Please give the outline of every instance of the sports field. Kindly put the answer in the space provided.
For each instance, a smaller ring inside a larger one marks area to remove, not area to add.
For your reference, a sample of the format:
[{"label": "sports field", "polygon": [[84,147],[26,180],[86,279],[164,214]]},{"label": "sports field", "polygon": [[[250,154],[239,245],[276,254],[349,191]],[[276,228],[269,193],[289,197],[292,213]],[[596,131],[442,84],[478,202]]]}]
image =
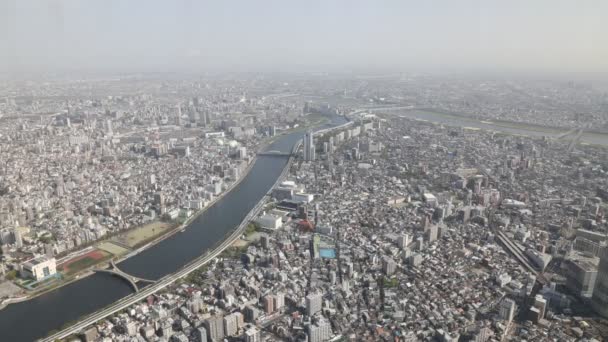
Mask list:
[{"label": "sports field", "polygon": [[58,267],[63,273],[68,274],[72,274],[101,262],[108,259],[111,255],[110,253],[100,250],[96,249],[87,253],[74,258],[69,260],[62,264]]}]

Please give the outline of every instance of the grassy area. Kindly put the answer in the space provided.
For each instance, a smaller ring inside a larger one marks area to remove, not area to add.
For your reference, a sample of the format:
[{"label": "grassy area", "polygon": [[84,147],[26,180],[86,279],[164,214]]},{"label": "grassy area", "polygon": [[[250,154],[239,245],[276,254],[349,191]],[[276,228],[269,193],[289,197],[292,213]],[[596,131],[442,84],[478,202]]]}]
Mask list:
[{"label": "grassy area", "polygon": [[384,286],[387,288],[393,288],[398,286],[398,279],[396,278],[392,278],[388,279],[384,279]]},{"label": "grassy area", "polygon": [[138,227],[127,232],[123,234],[119,235],[112,239],[113,240],[128,246],[134,248],[152,240],[165,233],[172,229],[175,225],[168,222],[159,221],[155,221],[148,224]]},{"label": "grassy area", "polygon": [[259,225],[253,222],[250,222],[247,226],[247,227],[245,231],[245,235],[248,236],[254,233],[259,230]]},{"label": "grassy area", "polygon": [[220,257],[225,258],[236,258],[240,257],[242,253],[246,252],[246,246],[242,246],[240,247],[230,247],[224,250],[220,255]]},{"label": "grassy area", "polygon": [[96,247],[99,249],[105,251],[116,256],[120,256],[125,254],[129,252],[131,250],[119,245],[114,241],[109,240],[111,241],[105,241],[101,243]]}]

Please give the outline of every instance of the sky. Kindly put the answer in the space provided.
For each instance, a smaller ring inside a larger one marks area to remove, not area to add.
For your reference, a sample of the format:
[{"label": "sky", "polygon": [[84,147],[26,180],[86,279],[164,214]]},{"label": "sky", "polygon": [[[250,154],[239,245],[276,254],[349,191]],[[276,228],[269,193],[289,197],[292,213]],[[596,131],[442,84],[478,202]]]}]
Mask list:
[{"label": "sky", "polygon": [[281,71],[384,70],[416,71],[475,70],[593,72],[608,72],[608,0],[478,0],[367,0],[216,0],[0,0],[0,71],[65,70],[113,70],[154,71],[190,70]]}]

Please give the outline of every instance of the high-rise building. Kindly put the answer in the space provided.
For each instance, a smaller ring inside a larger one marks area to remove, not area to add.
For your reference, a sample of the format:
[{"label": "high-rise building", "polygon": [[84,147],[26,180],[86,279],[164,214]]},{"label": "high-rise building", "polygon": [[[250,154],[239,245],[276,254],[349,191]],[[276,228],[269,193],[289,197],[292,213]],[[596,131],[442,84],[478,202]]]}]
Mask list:
[{"label": "high-rise building", "polygon": [[177,105],[176,121],[176,125],[178,126],[182,126],[182,118],[181,105]]},{"label": "high-rise building", "polygon": [[15,245],[17,248],[21,248],[23,245],[23,241],[21,231],[19,228],[15,228],[13,231],[13,233]]},{"label": "high-rise building", "polygon": [[310,130],[305,134],[304,141],[304,157],[305,161],[311,161],[315,160],[315,153],[314,138],[314,134],[312,130]]},{"label": "high-rise building", "polygon": [[382,260],[382,266],[383,272],[387,275],[391,275],[394,273],[395,273],[397,266],[396,262],[390,258],[387,257]]},{"label": "high-rise building", "polygon": [[246,147],[239,147],[237,151],[237,158],[240,159],[245,159],[247,156],[247,151]]},{"label": "high-rise building", "polygon": [[108,119],[106,122],[106,132],[108,136],[113,136],[112,120]]},{"label": "high-rise building", "polygon": [[437,240],[438,236],[438,226],[433,224],[430,224],[427,229],[427,234],[429,242],[432,242]]},{"label": "high-rise building", "polygon": [[207,342],[207,332],[205,328],[204,327],[200,327],[196,329],[195,329],[194,333],[195,337],[198,342]]},{"label": "high-rise building", "polygon": [[235,314],[234,313],[232,314],[227,315],[223,317],[224,332],[225,336],[235,336],[238,330],[237,318]]},{"label": "high-rise building", "polygon": [[574,258],[566,259],[562,264],[562,269],[564,270],[564,274],[566,278],[566,287],[581,297],[591,298],[593,293],[598,273],[598,269],[597,258],[582,259]]},{"label": "high-rise building", "polygon": [[324,319],[322,319],[317,322],[309,326],[308,329],[309,342],[320,342],[327,341],[332,337],[332,332],[330,322]]},{"label": "high-rise building", "polygon": [[274,306],[274,299],[272,295],[266,295],[263,299],[263,301],[264,309],[267,314],[273,313],[275,309]]},{"label": "high-rise building", "polygon": [[499,314],[501,319],[509,322],[513,319],[515,311],[515,303],[512,299],[508,298],[505,298],[501,303],[499,309]]},{"label": "high-rise building", "polygon": [[599,255],[600,259],[598,270],[597,278],[593,292],[591,304],[593,309],[599,314],[604,317],[608,318],[608,246],[603,246],[600,251]]},{"label": "high-rise building", "polygon": [[224,322],[222,316],[217,315],[209,318],[205,319],[204,326],[207,332],[207,336],[210,342],[216,342],[221,341],[224,337]]},{"label": "high-rise building", "polygon": [[411,242],[411,236],[408,234],[404,234],[400,236],[399,235],[397,242],[399,248],[401,249],[405,249]]},{"label": "high-rise building", "polygon": [[306,314],[310,316],[314,315],[316,313],[321,311],[322,309],[322,294],[309,294],[306,298],[305,300],[306,304]]},{"label": "high-rise building", "polygon": [[284,306],[284,294],[282,293],[278,293],[273,296],[273,302],[274,310],[278,311],[279,310]]},{"label": "high-rise building", "polygon": [[247,322],[254,323],[258,318],[260,314],[260,310],[257,309],[257,308],[250,306],[246,306],[244,310],[244,313],[245,319]]},{"label": "high-rise building", "polygon": [[535,296],[533,307],[538,309],[539,315],[539,319],[543,319],[545,315],[547,307],[547,300],[541,295],[539,294]]}]

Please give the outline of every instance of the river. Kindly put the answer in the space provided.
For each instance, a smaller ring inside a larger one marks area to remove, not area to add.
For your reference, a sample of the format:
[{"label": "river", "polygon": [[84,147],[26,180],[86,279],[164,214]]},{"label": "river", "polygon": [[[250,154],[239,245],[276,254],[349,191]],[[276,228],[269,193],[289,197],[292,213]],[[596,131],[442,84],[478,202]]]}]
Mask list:
[{"label": "river", "polygon": [[[259,156],[251,170],[237,186],[188,225],[184,231],[173,235],[153,246],[118,264],[123,271],[146,279],[158,279],[177,270],[214,246],[239,224],[256,204],[270,189],[286,165],[288,158],[275,156]],[[109,305],[130,294],[132,290],[127,282],[111,275],[102,273],[97,273],[27,301],[9,305],[0,312],[0,341],[31,341],[43,337],[53,330],[59,329],[65,324]],[[265,149],[285,152],[290,152],[293,146],[303,135],[303,131],[296,131],[280,137]],[[342,124],[346,120],[339,116],[334,116],[329,124],[318,128],[321,129]]]},{"label": "river", "polygon": [[[536,137],[548,136],[549,137],[555,137],[567,131],[566,129],[549,128],[538,126],[519,123],[515,123],[487,121],[467,117],[424,110],[406,110],[392,111],[391,109],[390,114],[412,119],[423,120],[435,123],[458,127],[464,127],[488,130],[512,134],[524,135]],[[584,132],[580,138],[580,142],[597,145],[608,146],[608,134],[604,133]],[[381,114],[383,111],[379,109],[374,111]]]}]

